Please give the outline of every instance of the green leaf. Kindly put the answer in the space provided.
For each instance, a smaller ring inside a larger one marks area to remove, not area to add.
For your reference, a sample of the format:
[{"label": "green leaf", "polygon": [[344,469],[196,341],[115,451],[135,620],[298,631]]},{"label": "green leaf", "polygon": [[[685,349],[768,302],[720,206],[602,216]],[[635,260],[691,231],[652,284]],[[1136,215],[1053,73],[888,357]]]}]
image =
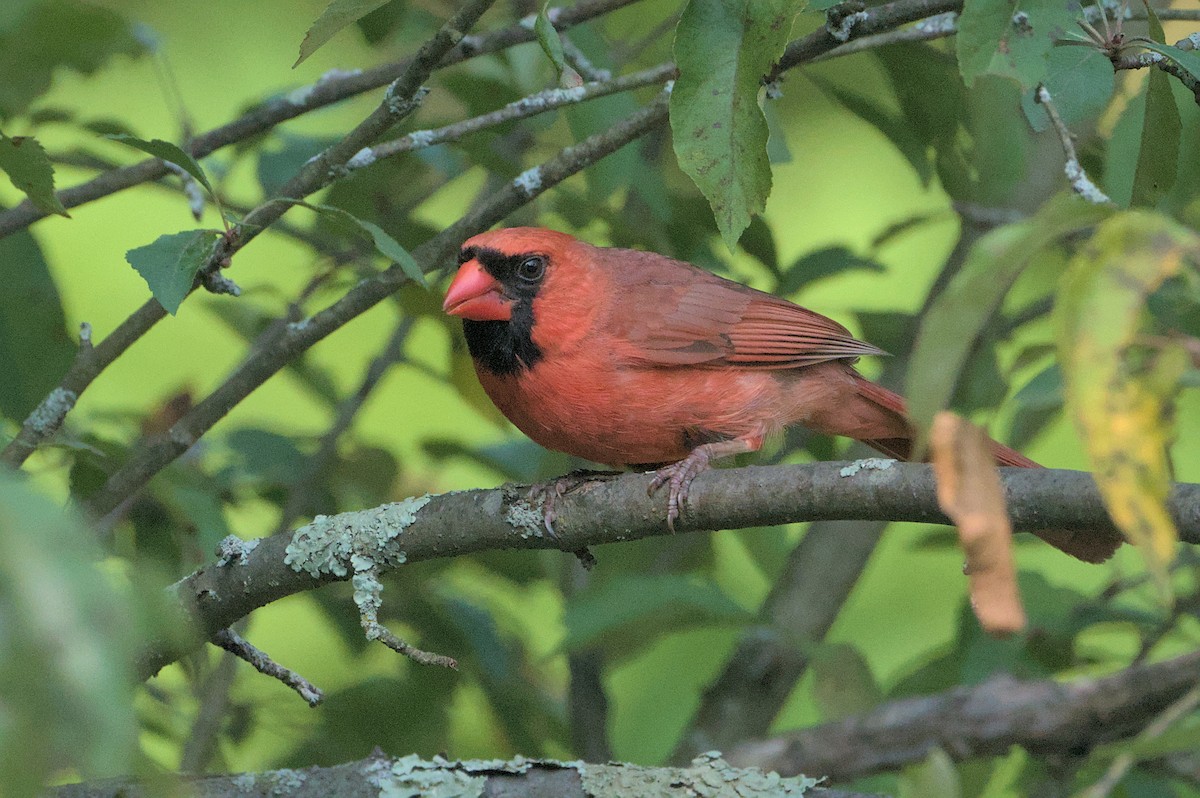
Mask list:
[{"label": "green leaf", "polygon": [[292,67],[296,67],[332,38],[338,32],[391,0],[332,0],[308,30],[299,48],[299,55]]},{"label": "green leaf", "polygon": [[677,26],[674,53],[680,72],[669,103],[675,153],[681,169],[692,179],[709,202],[725,243],[731,251],[753,216],[763,210],[771,188],[771,171],[767,147],[769,130],[758,101],[762,77],[783,52],[794,17],[803,6],[802,0],[690,0]]},{"label": "green leaf", "polygon": [[1180,272],[1184,258],[1200,259],[1200,236],[1164,217],[1144,211],[1127,211],[1101,223],[1086,246],[1072,260],[1061,286],[1055,317],[1068,408],[1082,436],[1095,472],[1095,478],[1112,520],[1139,549],[1164,601],[1170,599],[1169,565],[1175,555],[1177,533],[1165,503],[1172,481],[1166,448],[1173,435],[1168,419],[1178,381],[1188,363],[1181,346],[1166,346],[1154,352],[1135,345],[1148,296],[1167,279]]},{"label": "green leaf", "polygon": [[5,287],[0,293],[0,375],[0,414],[22,421],[57,385],[72,361],[77,347],[68,334],[60,296],[48,266],[34,236],[26,230],[0,239],[0,284]]},{"label": "green leaf", "polygon": [[34,206],[44,212],[70,217],[54,192],[54,170],[41,144],[33,137],[8,137],[0,132],[0,169],[7,173],[14,186],[26,194]]},{"label": "green leaf", "polygon": [[566,610],[564,622],[568,632],[562,647],[570,651],[591,645],[600,645],[617,656],[627,656],[653,641],[659,633],[674,632],[697,625],[734,623],[749,620],[749,614],[712,583],[680,575],[621,575],[573,597]]},{"label": "green leaf", "polygon": [[354,224],[370,236],[377,251],[386,258],[398,264],[407,277],[428,289],[428,283],[422,269],[409,252],[390,235],[379,226],[371,222],[359,218],[345,210],[334,206],[304,203],[295,203],[311,209]]},{"label": "green leaf", "polygon": [[955,40],[960,73],[967,86],[972,86],[976,77],[988,71],[999,43],[1008,31],[1012,23],[1012,18],[1017,6],[1017,0],[973,0],[965,4],[958,20],[958,30]]},{"label": "green leaf", "polygon": [[973,86],[977,76],[988,74],[1014,78],[1026,89],[1032,88],[1046,76],[1048,67],[1047,57],[1055,44],[1073,24],[1080,11],[1078,2],[1054,0],[973,0],[966,3],[960,16],[956,47],[961,75],[968,86]]},{"label": "green leaf", "polygon": [[34,3],[5,1],[0,6],[0,74],[0,117],[18,114],[49,88],[56,72],[69,69],[86,76],[94,73],[118,53],[137,57],[148,49],[128,20],[112,10],[79,0],[44,0]]},{"label": "green leaf", "polygon": [[543,51],[554,66],[560,83],[564,88],[568,88],[582,85],[583,80],[577,71],[566,62],[563,45],[559,34],[548,17],[549,2],[541,10],[536,17],[534,25],[534,32]]},{"label": "green leaf", "polygon": [[130,769],[137,744],[132,692],[133,608],[126,596],[117,593],[103,572],[94,534],[85,528],[79,518],[59,503],[34,492],[27,483],[6,472],[0,472],[0,529],[4,530],[4,557],[0,559],[0,605],[4,644],[0,649],[0,704],[5,708],[0,726],[0,780],[8,796],[38,796],[52,769],[78,769],[85,778],[117,775]]},{"label": "green leaf", "polygon": [[160,139],[147,140],[124,134],[113,134],[105,137],[128,145],[160,159],[177,165],[193,177],[207,189],[210,195],[216,195],[200,164],[189,154],[174,144]]},{"label": "green leaf", "polygon": [[212,252],[214,242],[220,234],[209,230],[194,230],[160,236],[151,244],[130,250],[126,254],[126,259],[146,281],[153,295],[168,312],[174,315],[185,297],[190,293],[197,274]]},{"label": "green leaf", "polygon": [[[1051,96],[1065,124],[1070,127],[1086,122],[1098,116],[1107,105],[1113,94],[1115,77],[1111,62],[1094,48],[1072,47],[1058,47],[1051,50],[1047,58],[1047,74],[1043,82]],[[1043,107],[1034,100],[1035,88],[1022,95],[1022,107],[1034,131],[1042,132],[1048,129],[1050,121]]]},{"label": "green leaf", "polygon": [[946,407],[953,395],[966,359],[976,340],[1026,266],[1037,253],[1063,236],[1095,224],[1111,213],[1110,209],[1072,197],[1064,197],[1047,205],[1035,218],[993,230],[979,240],[971,250],[962,267],[933,303],[922,321],[916,337],[907,377],[910,415],[915,426],[924,434],[938,411]]},{"label": "green leaf", "polygon": [[1141,141],[1130,201],[1130,205],[1154,207],[1173,185],[1177,171],[1181,130],[1181,121],[1170,84],[1172,78],[1159,69],[1150,69],[1148,78]]},{"label": "green leaf", "polygon": [[876,261],[862,257],[842,246],[834,246],[805,254],[783,270],[783,275],[774,293],[790,295],[817,281],[852,270],[865,270],[881,273],[885,271],[884,267]]}]

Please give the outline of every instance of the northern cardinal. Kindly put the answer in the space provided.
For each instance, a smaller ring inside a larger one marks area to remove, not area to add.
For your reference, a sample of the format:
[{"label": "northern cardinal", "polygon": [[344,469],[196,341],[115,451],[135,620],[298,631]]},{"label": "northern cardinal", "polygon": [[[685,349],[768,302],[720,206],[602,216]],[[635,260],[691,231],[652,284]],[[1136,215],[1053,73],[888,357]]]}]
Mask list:
[{"label": "northern cardinal", "polygon": [[[460,317],[479,380],[492,401],[519,429],[544,447],[616,467],[658,469],[650,491],[669,485],[668,520],[673,529],[692,480],[717,458],[758,450],[767,437],[794,423],[818,432],[854,438],[896,459],[909,459],[913,434],[902,397],[862,377],[852,366],[859,356],[884,354],[879,348],[855,339],[840,323],[788,301],[652,252],[593,246],[564,233],[538,228],[510,228],[479,234],[464,243],[459,258],[459,269],[446,294],[443,310]],[[1035,534],[1082,561],[1099,562],[1109,558],[1121,539],[1043,529]],[[1040,467],[1014,450],[993,441],[996,460],[1004,466]]]}]

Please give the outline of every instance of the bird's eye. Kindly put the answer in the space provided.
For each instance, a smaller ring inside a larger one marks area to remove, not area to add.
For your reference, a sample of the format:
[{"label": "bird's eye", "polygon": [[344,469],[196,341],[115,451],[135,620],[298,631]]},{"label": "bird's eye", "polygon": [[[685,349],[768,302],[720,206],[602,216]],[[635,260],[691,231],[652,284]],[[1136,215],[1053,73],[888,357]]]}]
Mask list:
[{"label": "bird's eye", "polygon": [[545,272],[546,266],[546,259],[541,256],[532,256],[524,259],[519,263],[516,273],[519,278],[528,282],[536,282],[542,278]]}]

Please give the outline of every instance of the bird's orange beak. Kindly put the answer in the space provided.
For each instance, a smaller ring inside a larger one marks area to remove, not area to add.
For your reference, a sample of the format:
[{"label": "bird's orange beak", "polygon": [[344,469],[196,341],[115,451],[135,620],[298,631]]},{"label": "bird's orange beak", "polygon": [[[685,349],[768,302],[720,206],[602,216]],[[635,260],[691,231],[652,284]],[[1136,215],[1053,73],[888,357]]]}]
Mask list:
[{"label": "bird's orange beak", "polygon": [[472,259],[462,265],[448,288],[443,305],[443,310],[448,314],[475,321],[510,320],[512,316],[512,300],[505,296],[501,284],[481,267],[477,260]]}]

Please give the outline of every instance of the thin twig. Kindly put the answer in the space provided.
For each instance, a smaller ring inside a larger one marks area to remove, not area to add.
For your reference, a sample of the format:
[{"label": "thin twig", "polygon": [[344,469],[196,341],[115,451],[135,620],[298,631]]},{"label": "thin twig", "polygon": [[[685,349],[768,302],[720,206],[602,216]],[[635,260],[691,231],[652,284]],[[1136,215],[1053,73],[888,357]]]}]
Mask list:
[{"label": "thin twig", "polygon": [[1085,200],[1098,204],[1112,204],[1112,200],[1090,180],[1079,161],[1074,146],[1072,134],[1062,120],[1045,85],[1039,85],[1035,95],[1036,100],[1046,111],[1060,139],[1066,159],[1064,170],[1072,189]]},{"label": "thin twig", "polygon": [[495,111],[435,129],[414,131],[398,139],[369,147],[353,159],[352,169],[357,169],[383,158],[460,139],[467,135],[508,122],[526,118],[587,100],[663,82],[676,76],[677,70],[673,63],[668,62],[642,71],[602,82],[587,83],[573,89],[554,88],[523,98]]},{"label": "thin twig", "polygon": [[828,60],[897,43],[927,41],[954,35],[957,31],[957,12],[951,11],[918,21],[914,26],[852,39],[827,52],[812,59],[812,63]]},{"label": "thin twig", "polygon": [[[410,67],[412,61],[407,59],[364,70],[345,71],[332,70],[312,85],[292,91],[285,97],[267,102],[235,120],[198,136],[190,142],[190,152],[199,159],[227,146],[259,135],[288,120],[392,83]],[[161,160],[152,158],[99,176],[82,184],[57,192],[58,199],[69,209],[166,175],[168,169]],[[465,36],[436,66],[442,68],[482,55],[493,53],[535,39],[531,25],[519,23],[482,35]],[[631,4],[639,0],[582,0],[571,7],[548,10],[556,28],[563,30]],[[0,213],[0,238],[27,227],[48,215],[25,200],[16,206]]]},{"label": "thin twig", "polygon": [[[87,502],[87,507],[94,515],[103,516],[148,482],[151,477],[194,444],[210,428],[259,385],[320,340],[381,301],[410,280],[397,265],[373,278],[365,279],[329,307],[310,318],[288,325],[271,347],[257,348],[223,383],[180,420],[163,439],[140,446]],[[553,186],[662,123],[667,117],[667,96],[665,91],[651,104],[608,129],[562,151],[552,159],[523,173],[492,196],[489,202],[455,222],[411,254],[428,271],[446,262],[460,243],[476,231],[483,230]]]},{"label": "thin twig", "polygon": [[266,654],[252,645],[230,627],[216,632],[211,638],[211,642],[250,664],[259,672],[278,680],[293,690],[311,706],[317,706],[323,699],[323,692],[295,672],[275,662]]}]

